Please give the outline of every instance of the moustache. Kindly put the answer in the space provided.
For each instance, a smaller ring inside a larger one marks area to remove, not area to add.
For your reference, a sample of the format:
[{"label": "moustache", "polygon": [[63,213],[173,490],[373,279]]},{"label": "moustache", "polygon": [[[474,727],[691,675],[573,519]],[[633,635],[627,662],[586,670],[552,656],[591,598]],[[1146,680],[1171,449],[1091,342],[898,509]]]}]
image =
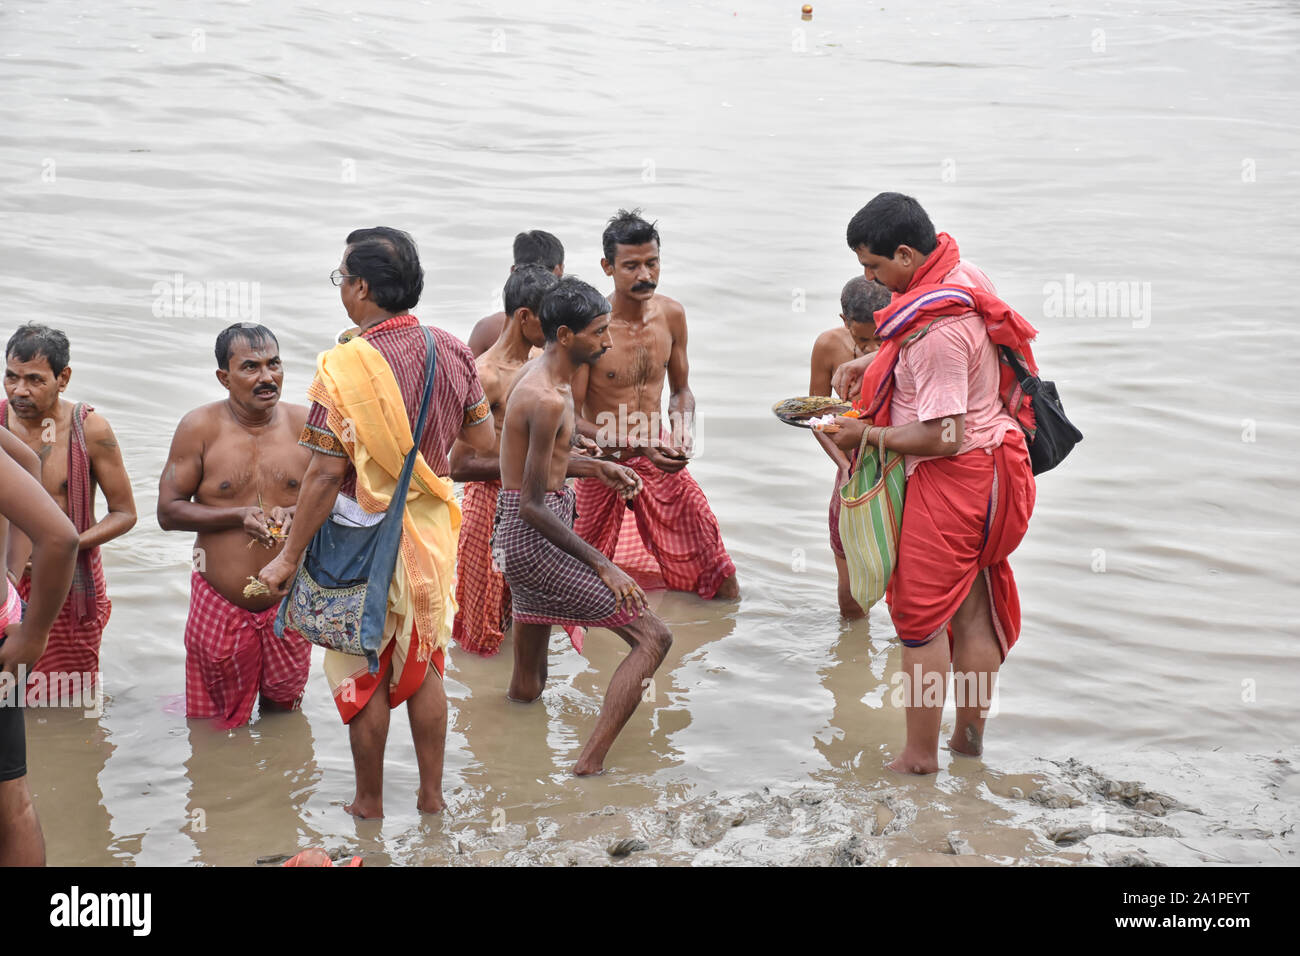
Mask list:
[{"label": "moustache", "polygon": [[631,291],[635,292],[648,291],[653,291],[656,287],[656,283],[647,281],[639,283],[633,286]]},{"label": "moustache", "polygon": [[260,386],[254,389],[254,394],[258,395],[267,394],[274,394],[278,393],[278,388],[275,386]]}]

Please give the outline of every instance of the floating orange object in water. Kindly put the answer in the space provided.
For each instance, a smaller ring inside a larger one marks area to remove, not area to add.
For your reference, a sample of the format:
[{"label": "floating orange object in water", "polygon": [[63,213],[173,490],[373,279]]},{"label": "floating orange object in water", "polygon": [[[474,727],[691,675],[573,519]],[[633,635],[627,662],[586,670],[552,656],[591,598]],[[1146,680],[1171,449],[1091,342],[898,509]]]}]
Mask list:
[{"label": "floating orange object in water", "polygon": [[[315,848],[310,848],[300,852],[282,864],[283,867],[333,867],[334,863],[326,850]],[[359,867],[363,865],[361,856],[354,856],[348,863],[339,865],[349,867]]]},{"label": "floating orange object in water", "polygon": [[809,20],[812,18],[813,8],[809,3],[802,6],[802,19]]}]

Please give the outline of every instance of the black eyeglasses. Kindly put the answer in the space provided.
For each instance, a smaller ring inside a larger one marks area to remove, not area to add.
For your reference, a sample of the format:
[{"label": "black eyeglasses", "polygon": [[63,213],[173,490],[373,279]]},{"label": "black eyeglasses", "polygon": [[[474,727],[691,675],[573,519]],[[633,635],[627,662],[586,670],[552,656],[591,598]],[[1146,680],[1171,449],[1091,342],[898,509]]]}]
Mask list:
[{"label": "black eyeglasses", "polygon": [[330,280],[335,287],[341,286],[343,280],[346,279],[358,278],[360,276],[351,275],[343,273],[340,269],[336,269],[330,273]]}]

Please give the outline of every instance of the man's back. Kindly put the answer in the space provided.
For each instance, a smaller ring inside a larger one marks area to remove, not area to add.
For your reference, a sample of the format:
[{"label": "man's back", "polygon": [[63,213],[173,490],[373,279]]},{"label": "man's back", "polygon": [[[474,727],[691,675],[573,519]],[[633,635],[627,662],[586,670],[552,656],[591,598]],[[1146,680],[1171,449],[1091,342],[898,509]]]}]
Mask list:
[{"label": "man's back", "polygon": [[[467,416],[473,414],[481,396],[474,360],[467,346],[445,330],[430,326],[436,349],[435,383],[426,428],[421,441],[421,453],[437,475],[446,476],[450,473],[449,451]],[[403,397],[412,432],[417,424],[424,385],[424,370],[427,354],[427,344],[423,329],[411,316],[387,320],[361,334],[385,359],[393,371]]]}]

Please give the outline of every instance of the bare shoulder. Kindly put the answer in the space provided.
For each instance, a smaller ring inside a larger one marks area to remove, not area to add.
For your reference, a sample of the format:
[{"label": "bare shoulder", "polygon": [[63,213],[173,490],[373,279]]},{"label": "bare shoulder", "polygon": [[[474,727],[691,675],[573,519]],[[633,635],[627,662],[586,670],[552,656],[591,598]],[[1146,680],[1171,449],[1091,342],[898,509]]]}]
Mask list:
[{"label": "bare shoulder", "polygon": [[845,330],[839,327],[824,330],[818,335],[813,347],[813,356],[828,355],[844,348],[845,344],[844,340]]},{"label": "bare shoulder", "polygon": [[[221,420],[220,414],[223,409],[224,401],[218,401],[199,406],[186,413],[180,420],[176,428],[175,436],[186,438],[205,437],[218,427]],[[88,417],[86,425],[89,429],[90,420],[97,416],[93,413]]]},{"label": "bare shoulder", "polygon": [[684,327],[686,319],[686,315],[684,307],[680,302],[670,297],[660,294],[656,294],[655,299],[670,326],[675,326],[679,324]]},{"label": "bare shoulder", "polygon": [[113,431],[106,417],[95,411],[90,411],[87,416],[83,425],[85,436],[88,443],[99,443],[103,444],[109,442],[116,446],[116,442]]},{"label": "bare shoulder", "polygon": [[288,422],[293,429],[300,432],[306,423],[309,412],[309,406],[281,401],[278,406],[287,413]]},{"label": "bare shoulder", "polygon": [[571,393],[557,389],[549,380],[540,365],[535,365],[521,374],[511,392],[509,404],[511,409],[523,408],[523,413],[531,418],[539,415],[548,417],[564,410],[571,397]]}]

